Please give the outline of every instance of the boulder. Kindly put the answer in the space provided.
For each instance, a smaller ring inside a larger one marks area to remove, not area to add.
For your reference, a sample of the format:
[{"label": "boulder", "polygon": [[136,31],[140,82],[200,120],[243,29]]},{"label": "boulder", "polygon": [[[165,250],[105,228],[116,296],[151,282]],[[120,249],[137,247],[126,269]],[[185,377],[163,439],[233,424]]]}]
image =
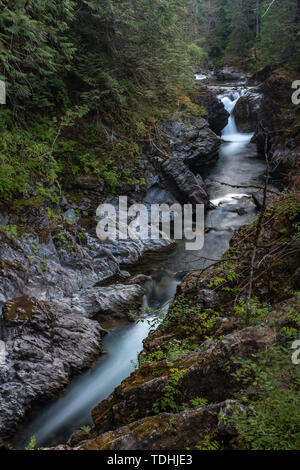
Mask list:
[{"label": "boulder", "polygon": [[270,163],[273,170],[285,171],[293,169],[296,176],[298,170],[300,149],[300,129],[298,124],[300,116],[300,106],[295,106],[292,101],[292,92],[291,85],[297,78],[294,72],[286,68],[274,70],[268,77],[259,87],[258,90],[263,96],[258,118],[259,123],[255,138],[259,152],[264,155],[265,141],[268,135],[268,151]]},{"label": "boulder", "polygon": [[90,318],[96,318],[101,323],[101,319],[114,318],[124,318],[131,320],[129,313],[139,311],[142,306],[145,290],[141,285],[135,284],[130,285],[120,284],[103,287],[95,287],[87,289],[83,292],[74,295],[73,297],[54,301],[57,305],[63,305],[71,309],[75,313]]},{"label": "boulder", "polygon": [[20,297],[6,303],[3,310],[3,315],[0,320],[1,324],[1,339],[4,345],[5,357],[0,367],[0,439],[4,440],[10,437],[24,418],[26,412],[35,404],[51,400],[68,384],[72,376],[90,367],[103,351],[101,340],[103,332],[100,326],[97,322],[79,316],[66,309],[51,303],[40,301],[33,297]]},{"label": "boulder", "polygon": [[239,98],[233,111],[237,127],[240,132],[250,133],[255,131],[258,125],[259,113],[262,100],[262,94],[257,91],[252,89],[247,91],[244,95]]},{"label": "boulder", "polygon": [[169,158],[164,161],[161,166],[162,173],[161,177],[163,178],[165,184],[179,202],[183,204],[187,203],[196,204],[204,204],[206,208],[210,207],[210,203],[205,184],[200,175],[197,176],[187,167],[182,159],[177,157],[178,158]]},{"label": "boulder", "polygon": [[202,406],[175,414],[169,413],[163,413],[136,421],[114,431],[108,432],[97,437],[86,440],[72,450],[157,450],[180,450],[188,448],[194,449],[203,446],[207,437],[214,434],[217,428],[218,422],[218,413],[221,408],[219,404],[211,406]]},{"label": "boulder", "polygon": [[246,76],[244,73],[234,69],[233,67],[226,66],[222,68],[216,68],[215,75],[216,73],[217,80],[222,81],[244,81],[246,80]]},{"label": "boulder", "polygon": [[170,150],[173,157],[182,159],[187,166],[194,171],[201,169],[204,166],[216,161],[218,158],[218,153],[221,142],[220,138],[209,128],[208,122],[204,119],[192,120],[194,121],[187,120],[186,122],[182,121],[170,121],[166,123],[163,128],[163,131],[168,141]]},{"label": "boulder", "polygon": [[208,120],[209,126],[217,135],[220,135],[222,131],[228,122],[229,114],[226,110],[222,101],[218,99],[210,89],[206,87],[203,87],[195,94],[190,99],[195,103],[202,106],[207,110],[207,114],[206,119]]}]

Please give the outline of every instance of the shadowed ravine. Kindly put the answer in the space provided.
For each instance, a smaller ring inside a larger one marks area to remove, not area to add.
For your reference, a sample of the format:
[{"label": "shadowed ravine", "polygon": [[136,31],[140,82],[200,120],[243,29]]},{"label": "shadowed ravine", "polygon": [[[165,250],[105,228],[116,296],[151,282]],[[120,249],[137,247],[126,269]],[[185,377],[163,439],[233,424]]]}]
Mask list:
[{"label": "shadowed ravine", "polygon": [[[204,247],[200,252],[186,251],[184,242],[179,242],[172,253],[162,255],[151,262],[139,267],[140,272],[151,275],[152,279],[148,284],[145,305],[154,308],[167,308],[168,303],[173,297],[183,272],[206,266],[211,262],[200,257],[214,259],[219,258],[228,248],[230,240],[235,229],[249,221],[255,214],[255,208],[251,196],[251,189],[243,190],[236,189],[217,183],[221,182],[236,185],[248,185],[262,183],[265,165],[262,159],[257,156],[255,145],[250,143],[252,135],[238,133],[232,113],[228,123],[222,133],[223,143],[220,149],[219,160],[206,169],[202,174],[208,187],[210,199],[217,207],[206,215],[206,227],[210,230],[206,233]],[[37,437],[37,446],[53,445],[64,441],[75,430],[91,422],[90,414],[93,407],[111,393],[117,385],[132,372],[139,352],[142,348],[142,341],[147,336],[150,327],[146,321],[112,331],[105,337],[103,342],[107,352],[92,369],[74,380],[57,400],[37,412],[36,417],[21,429],[14,443],[17,448],[23,448],[33,434]],[[224,89],[224,94],[219,96],[227,109],[231,114],[238,99],[245,89],[240,88]]]}]

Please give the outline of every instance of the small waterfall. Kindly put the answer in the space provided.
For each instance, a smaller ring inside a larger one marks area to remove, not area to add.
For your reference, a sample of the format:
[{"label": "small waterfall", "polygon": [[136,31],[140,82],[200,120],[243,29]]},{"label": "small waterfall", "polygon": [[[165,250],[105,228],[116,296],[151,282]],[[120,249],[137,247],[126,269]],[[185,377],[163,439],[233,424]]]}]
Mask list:
[{"label": "small waterfall", "polygon": [[244,95],[246,91],[246,88],[242,88],[232,91],[227,91],[223,94],[219,95],[218,97],[223,103],[225,108],[230,114],[227,126],[223,129],[222,134],[222,138],[224,141],[235,142],[240,142],[249,143],[253,135],[252,133],[250,134],[240,133],[237,128],[234,115],[233,114],[234,109],[240,97]]}]

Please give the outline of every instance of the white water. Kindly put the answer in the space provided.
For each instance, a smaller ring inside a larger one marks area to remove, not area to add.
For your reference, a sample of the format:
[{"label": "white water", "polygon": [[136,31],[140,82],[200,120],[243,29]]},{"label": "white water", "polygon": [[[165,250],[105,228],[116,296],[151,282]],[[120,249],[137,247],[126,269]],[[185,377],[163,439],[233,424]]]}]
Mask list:
[{"label": "white water", "polygon": [[[213,228],[205,237],[205,247],[199,252],[185,252],[184,243],[178,243],[174,254],[162,255],[161,260],[153,261],[151,270],[145,265],[143,271],[152,276],[153,281],[149,283],[146,304],[154,309],[161,305],[165,305],[174,296],[179,279],[168,273],[198,268],[202,268],[205,263],[199,257],[217,258],[228,249],[230,240],[235,229],[248,221],[255,213],[254,205],[249,202],[249,193],[217,184],[215,180],[225,181],[232,184],[250,184],[259,180],[264,170],[264,163],[257,158],[254,144],[249,144],[252,134],[242,134],[238,132],[232,113],[227,126],[223,129],[222,138],[228,142],[221,146],[219,159],[206,174],[211,201],[219,207],[207,214],[206,225]],[[52,404],[39,411],[37,417],[21,430],[14,443],[19,448],[23,448],[32,435],[36,436],[38,445],[50,445],[62,442],[75,430],[91,422],[90,412],[99,402],[107,397],[134,369],[134,364],[141,349],[143,339],[149,334],[149,323],[137,323],[125,328],[111,332],[103,339],[107,353],[92,369],[73,381],[63,394]],[[228,111],[232,112],[237,101],[243,90],[228,90],[220,98]],[[248,212],[240,217],[234,210],[239,207],[244,207]]]},{"label": "white water", "polygon": [[208,78],[206,75],[202,74],[195,74],[195,76],[194,76],[196,81],[200,81],[204,80]]},{"label": "white water", "polygon": [[223,103],[225,108],[230,114],[227,126],[223,129],[222,134],[222,140],[237,143],[245,143],[243,144],[249,143],[254,133],[245,134],[238,132],[233,112],[237,102],[241,96],[245,93],[246,89],[240,89],[233,91],[229,91],[229,93],[220,95],[218,97]]}]

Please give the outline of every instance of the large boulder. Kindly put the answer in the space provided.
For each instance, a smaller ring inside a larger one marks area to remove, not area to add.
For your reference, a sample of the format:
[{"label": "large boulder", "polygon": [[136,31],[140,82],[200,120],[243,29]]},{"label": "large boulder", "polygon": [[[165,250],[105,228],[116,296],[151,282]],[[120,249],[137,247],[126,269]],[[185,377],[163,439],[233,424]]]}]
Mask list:
[{"label": "large boulder", "polygon": [[66,298],[55,302],[59,305],[64,305],[72,310],[72,312],[90,318],[96,318],[100,323],[104,320],[115,318],[116,319],[120,319],[124,318],[130,320],[129,312],[137,312],[142,306],[145,290],[141,285],[135,284],[131,285],[119,284],[109,286],[101,287],[94,287],[74,295],[72,298]]},{"label": "large boulder", "polygon": [[198,446],[203,446],[207,437],[215,433],[218,425],[218,413],[221,408],[220,404],[209,406],[201,406],[194,409],[189,409],[178,414],[165,413],[139,420],[113,431],[101,435],[83,442],[73,450],[171,450],[180,450],[188,448],[194,449]]},{"label": "large boulder", "polygon": [[201,87],[198,92],[191,97],[192,101],[197,104],[203,106],[207,110],[207,114],[206,118],[212,131],[219,135],[221,134],[221,132],[228,123],[229,114],[226,110],[222,101],[218,99],[210,89],[206,87]]},{"label": "large boulder", "polygon": [[210,204],[205,184],[200,175],[196,175],[191,171],[189,169],[181,158],[169,158],[164,161],[161,166],[162,173],[161,176],[169,190],[176,198],[181,203],[204,204],[206,208],[209,208]]},{"label": "large boulder", "polygon": [[221,142],[220,138],[209,128],[208,122],[204,119],[198,119],[200,120],[188,121],[170,121],[164,124],[163,131],[168,141],[170,150],[173,157],[182,159],[187,166],[194,171],[198,171],[204,166],[216,161],[218,158],[218,153]]},{"label": "large boulder", "polygon": [[97,322],[78,316],[67,309],[48,302],[40,301],[32,297],[20,297],[6,303],[3,310],[3,315],[0,320],[1,324],[1,337],[4,354],[0,367],[0,441],[10,437],[24,418],[27,411],[35,404],[51,400],[68,384],[72,376],[90,367],[103,351],[101,340],[103,331]]},{"label": "large boulder", "polygon": [[241,132],[249,133],[255,131],[258,125],[259,113],[262,100],[262,94],[255,90],[250,89],[242,96],[241,96],[237,102],[233,112],[238,130]]}]

